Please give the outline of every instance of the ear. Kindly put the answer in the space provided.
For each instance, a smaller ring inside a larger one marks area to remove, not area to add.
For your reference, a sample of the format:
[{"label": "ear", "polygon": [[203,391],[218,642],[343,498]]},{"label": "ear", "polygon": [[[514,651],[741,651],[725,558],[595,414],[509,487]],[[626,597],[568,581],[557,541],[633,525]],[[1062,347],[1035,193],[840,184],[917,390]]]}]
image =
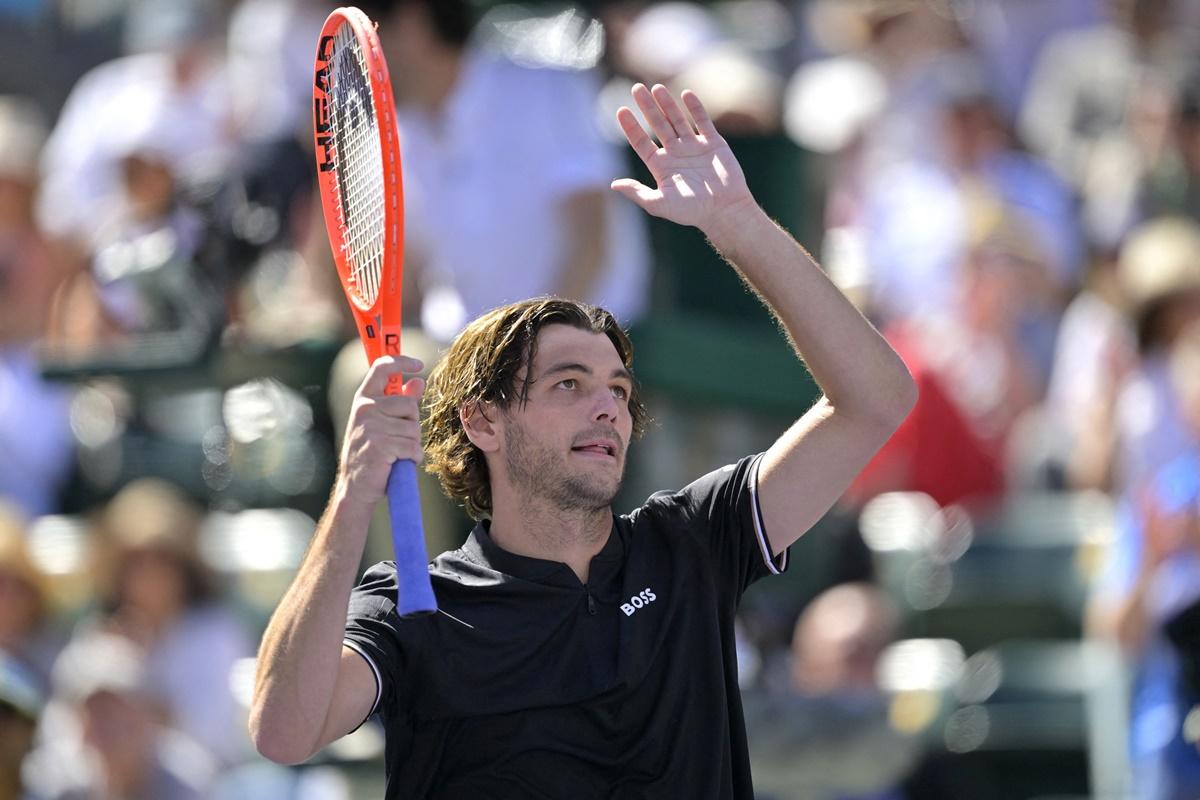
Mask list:
[{"label": "ear", "polygon": [[500,448],[501,439],[500,432],[500,427],[497,423],[498,416],[495,408],[492,404],[484,402],[463,403],[459,410],[459,417],[469,440],[484,453],[497,452]]}]

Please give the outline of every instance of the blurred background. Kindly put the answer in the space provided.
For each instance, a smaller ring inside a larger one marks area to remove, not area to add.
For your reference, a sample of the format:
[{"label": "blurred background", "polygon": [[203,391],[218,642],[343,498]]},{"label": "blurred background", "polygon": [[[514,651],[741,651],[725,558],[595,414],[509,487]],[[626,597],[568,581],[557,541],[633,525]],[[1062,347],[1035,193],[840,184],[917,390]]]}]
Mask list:
[{"label": "blurred background", "polygon": [[[361,4],[378,23],[395,86],[406,171],[406,349],[430,363],[467,320],[491,306],[549,291],[605,304],[630,328],[654,426],[632,453],[619,511],[765,446],[817,396],[765,310],[695,232],[650,220],[606,188],[613,177],[642,174],[612,118],[635,80],[696,90],[731,143],[760,202],[807,247],[904,356],[922,391],[917,409],[836,507],[793,548],[789,573],[753,587],[741,609],[739,659],[758,794],[769,800],[1200,798],[1200,16],[1193,0],[755,0],[506,4],[484,0],[396,0]],[[314,189],[309,112],[314,41],[331,4],[317,0],[0,0],[5,69],[0,71],[0,798],[369,798],[383,795],[382,733],[371,723],[298,768],[275,767],[255,755],[244,728],[257,639],[301,557],[331,485],[350,396],[365,366],[333,272]],[[432,553],[458,545],[471,524],[429,481],[422,491]],[[365,563],[389,557],[386,531],[373,531]]]}]

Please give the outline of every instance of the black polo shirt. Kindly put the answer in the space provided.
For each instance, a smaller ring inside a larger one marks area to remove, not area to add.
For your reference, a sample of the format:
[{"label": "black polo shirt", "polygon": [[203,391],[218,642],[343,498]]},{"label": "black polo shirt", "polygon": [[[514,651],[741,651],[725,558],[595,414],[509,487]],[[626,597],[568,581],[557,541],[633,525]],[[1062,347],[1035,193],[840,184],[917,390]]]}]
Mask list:
[{"label": "black polo shirt", "polygon": [[380,688],[376,706],[386,731],[387,798],[752,798],[746,737],[737,680],[733,618],[742,593],[755,579],[786,569],[786,553],[772,561],[755,494],[759,457],[750,457],[705,476],[677,493],[657,493],[629,516],[615,516],[611,536],[592,562],[586,586],[565,564],[507,553],[491,540],[486,523],[477,526],[461,549],[440,555],[430,567],[440,613],[403,621],[393,612],[396,580],[392,561],[371,567],[351,597],[345,642],[369,661]]}]

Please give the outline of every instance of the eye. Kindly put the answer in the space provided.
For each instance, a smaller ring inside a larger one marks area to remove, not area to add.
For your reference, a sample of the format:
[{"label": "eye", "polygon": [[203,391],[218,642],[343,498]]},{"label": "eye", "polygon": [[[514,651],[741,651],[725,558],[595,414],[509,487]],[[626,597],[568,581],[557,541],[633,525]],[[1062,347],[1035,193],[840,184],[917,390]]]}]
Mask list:
[{"label": "eye", "polygon": [[571,378],[560,380],[557,384],[558,387],[568,390],[573,390],[578,387],[578,383],[577,379]]},{"label": "eye", "polygon": [[628,390],[623,386],[618,385],[612,387],[612,392],[615,397],[620,400],[624,400],[628,399]]}]

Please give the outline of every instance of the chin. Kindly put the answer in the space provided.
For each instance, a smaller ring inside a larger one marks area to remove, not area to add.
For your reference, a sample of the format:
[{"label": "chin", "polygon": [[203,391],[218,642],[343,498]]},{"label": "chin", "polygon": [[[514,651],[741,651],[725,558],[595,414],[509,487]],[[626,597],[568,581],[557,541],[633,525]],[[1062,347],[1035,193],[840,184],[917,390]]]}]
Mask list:
[{"label": "chin", "polygon": [[573,476],[566,479],[564,488],[578,506],[593,509],[606,508],[610,506],[621,488],[622,479],[601,479],[594,476]]}]

